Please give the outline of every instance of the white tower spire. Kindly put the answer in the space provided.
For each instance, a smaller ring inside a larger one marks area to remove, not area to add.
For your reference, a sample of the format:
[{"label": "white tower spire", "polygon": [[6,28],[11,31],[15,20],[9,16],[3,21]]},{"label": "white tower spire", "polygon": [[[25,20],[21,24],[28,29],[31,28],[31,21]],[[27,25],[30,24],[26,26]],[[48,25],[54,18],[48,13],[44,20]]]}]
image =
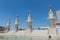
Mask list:
[{"label": "white tower spire", "polygon": [[28,22],[32,22],[31,13],[30,9],[28,13],[29,14],[28,17]]},{"label": "white tower spire", "polygon": [[31,15],[31,11],[29,9],[28,14],[29,14],[28,17],[28,28],[31,32],[32,30],[32,20]]},{"label": "white tower spire", "polygon": [[49,14],[49,20],[53,19],[54,21],[53,11],[52,10],[52,6],[50,4],[49,9],[50,7]]},{"label": "white tower spire", "polygon": [[10,29],[10,20],[9,18],[6,26],[7,26],[7,33]]},{"label": "white tower spire", "polygon": [[50,4],[49,9],[50,7],[49,13],[49,17],[50,23],[50,27],[55,27],[54,17],[52,9],[52,6]]},{"label": "white tower spire", "polygon": [[18,16],[16,16],[15,25],[15,30],[17,33],[18,29]]}]

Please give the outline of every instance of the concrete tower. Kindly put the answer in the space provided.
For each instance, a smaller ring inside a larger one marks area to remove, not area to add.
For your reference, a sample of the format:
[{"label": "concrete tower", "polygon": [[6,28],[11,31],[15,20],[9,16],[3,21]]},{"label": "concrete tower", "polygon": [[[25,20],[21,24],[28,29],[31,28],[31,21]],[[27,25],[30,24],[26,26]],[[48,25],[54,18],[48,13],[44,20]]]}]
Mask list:
[{"label": "concrete tower", "polygon": [[50,24],[49,31],[49,35],[53,37],[53,36],[57,36],[57,34],[55,22],[53,13],[51,4],[49,7],[50,8],[49,13],[49,18]]},{"label": "concrete tower", "polygon": [[31,11],[29,9],[28,14],[29,14],[28,17],[28,28],[31,32],[32,30],[32,22]]},{"label": "concrete tower", "polygon": [[10,19],[9,18],[6,26],[7,28],[7,33],[10,29]]},{"label": "concrete tower", "polygon": [[50,27],[53,28],[55,27],[54,17],[52,9],[52,6],[50,4],[49,9],[50,7],[49,14],[49,15]]},{"label": "concrete tower", "polygon": [[19,19],[18,21],[18,16],[16,16],[15,25],[15,30],[17,33],[18,29],[18,23]]}]

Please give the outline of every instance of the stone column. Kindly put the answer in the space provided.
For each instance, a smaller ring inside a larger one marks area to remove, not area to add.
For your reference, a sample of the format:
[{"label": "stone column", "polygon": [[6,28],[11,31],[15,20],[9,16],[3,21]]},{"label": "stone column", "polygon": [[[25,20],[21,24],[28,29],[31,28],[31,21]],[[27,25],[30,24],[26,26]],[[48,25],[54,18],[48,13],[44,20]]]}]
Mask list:
[{"label": "stone column", "polygon": [[29,13],[28,18],[28,31],[29,29],[31,33],[32,29],[32,20],[31,15],[31,11],[29,9],[28,15]]}]

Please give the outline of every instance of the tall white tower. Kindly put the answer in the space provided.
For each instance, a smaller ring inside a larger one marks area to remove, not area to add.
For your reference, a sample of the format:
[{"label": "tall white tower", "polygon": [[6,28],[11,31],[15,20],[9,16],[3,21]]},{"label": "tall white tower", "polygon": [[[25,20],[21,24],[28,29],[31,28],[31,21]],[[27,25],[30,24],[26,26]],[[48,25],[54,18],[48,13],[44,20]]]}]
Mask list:
[{"label": "tall white tower", "polygon": [[52,9],[52,6],[50,4],[49,9],[50,7],[49,14],[49,15],[50,27],[53,28],[55,27],[54,17]]},{"label": "tall white tower", "polygon": [[31,11],[29,9],[28,14],[29,14],[28,17],[28,28],[30,31],[31,33],[32,29],[32,22]]},{"label": "tall white tower", "polygon": [[15,25],[15,30],[17,33],[18,29],[18,23],[19,19],[18,21],[18,16],[16,16]]},{"label": "tall white tower", "polygon": [[7,28],[7,33],[10,29],[10,19],[9,18],[6,26]]},{"label": "tall white tower", "polygon": [[49,30],[49,35],[53,37],[54,36],[56,36],[57,32],[56,33],[56,28],[55,21],[52,9],[52,6],[50,4],[49,9],[50,7],[49,14],[49,19],[50,23],[49,27],[50,25]]}]

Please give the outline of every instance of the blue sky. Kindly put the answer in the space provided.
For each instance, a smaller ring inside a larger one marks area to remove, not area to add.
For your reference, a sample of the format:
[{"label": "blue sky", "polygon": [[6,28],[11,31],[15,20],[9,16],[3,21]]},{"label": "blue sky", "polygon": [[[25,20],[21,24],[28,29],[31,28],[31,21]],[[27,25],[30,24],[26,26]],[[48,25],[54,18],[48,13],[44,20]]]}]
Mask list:
[{"label": "blue sky", "polygon": [[51,4],[53,8],[54,15],[56,15],[56,11],[59,10],[60,10],[60,0],[0,0],[0,26],[6,26],[6,24],[8,20],[9,17],[11,20],[11,29],[14,29],[14,24],[16,17],[17,14],[19,17],[19,28],[27,28],[27,20],[28,14],[28,10],[31,10],[32,20],[32,24],[33,28],[41,27],[41,26],[45,27],[43,26],[48,26],[49,24],[49,20],[47,19],[49,10],[49,5]]}]

